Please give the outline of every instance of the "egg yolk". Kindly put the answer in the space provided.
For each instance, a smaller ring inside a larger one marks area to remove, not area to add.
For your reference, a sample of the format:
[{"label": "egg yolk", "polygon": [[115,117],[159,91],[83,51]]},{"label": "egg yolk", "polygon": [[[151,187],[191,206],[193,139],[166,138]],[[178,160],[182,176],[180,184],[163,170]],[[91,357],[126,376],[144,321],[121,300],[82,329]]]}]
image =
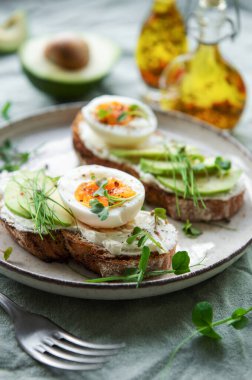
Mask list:
[{"label": "egg yolk", "polygon": [[119,102],[113,101],[114,102],[105,103],[98,105],[95,110],[95,115],[97,119],[101,122],[105,124],[114,125],[126,125],[136,116],[132,115],[132,114],[130,105],[126,105]]},{"label": "egg yolk", "polygon": [[[85,206],[90,208],[90,200],[96,199],[106,207],[110,205],[109,202],[109,197],[99,195],[95,197],[94,193],[100,188],[96,181],[91,181],[87,182],[81,183],[78,187],[75,192],[75,199]],[[125,199],[130,198],[137,193],[129,186],[125,184],[121,181],[117,179],[112,178],[107,180],[107,184],[103,188],[107,190],[109,196],[118,197],[116,198]],[[119,203],[119,201],[115,203]]]}]

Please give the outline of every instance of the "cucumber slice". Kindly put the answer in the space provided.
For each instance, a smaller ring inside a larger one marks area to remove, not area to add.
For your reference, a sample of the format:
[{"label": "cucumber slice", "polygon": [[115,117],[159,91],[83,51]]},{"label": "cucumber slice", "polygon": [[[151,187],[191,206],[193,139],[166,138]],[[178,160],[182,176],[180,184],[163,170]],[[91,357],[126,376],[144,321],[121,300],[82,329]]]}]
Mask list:
[{"label": "cucumber slice", "polygon": [[[230,191],[235,185],[238,181],[242,173],[242,170],[233,170],[222,177],[217,176],[215,175],[203,177],[199,177],[196,181],[198,190],[201,196],[213,196],[217,194],[226,193]],[[183,194],[185,190],[184,182],[180,179],[176,179],[176,181],[172,178],[165,177],[161,176],[157,176],[157,180],[165,187],[173,191],[178,193]]]},{"label": "cucumber slice", "polygon": [[33,194],[34,188],[37,191],[43,190],[50,199],[46,200],[47,206],[47,211],[52,217],[54,224],[66,227],[72,225],[73,219],[70,213],[66,209],[53,180],[49,177],[45,176],[43,172],[28,172],[26,171],[21,173],[8,183],[6,188],[4,197],[6,206],[15,214],[27,218],[31,218],[35,216],[36,212]]},{"label": "cucumber slice", "polygon": [[31,215],[28,211],[21,207],[18,200],[20,193],[20,186],[14,180],[10,180],[7,185],[5,189],[4,195],[4,199],[6,207],[14,214],[23,217],[27,219],[31,219]]},{"label": "cucumber slice", "polygon": [[[143,172],[150,173],[155,175],[168,176],[173,176],[174,173],[179,174],[184,167],[185,169],[185,164],[179,162],[163,161],[158,161],[143,159],[141,159],[140,164],[140,168]],[[217,171],[215,163],[215,158],[208,158],[203,161],[197,164],[193,164],[192,167],[195,174],[207,174],[205,173],[211,174]]]}]

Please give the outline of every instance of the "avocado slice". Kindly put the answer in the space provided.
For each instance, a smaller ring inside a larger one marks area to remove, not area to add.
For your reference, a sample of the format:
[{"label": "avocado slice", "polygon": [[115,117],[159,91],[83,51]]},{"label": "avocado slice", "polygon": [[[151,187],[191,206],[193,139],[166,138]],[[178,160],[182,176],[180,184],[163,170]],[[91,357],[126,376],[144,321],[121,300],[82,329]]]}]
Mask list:
[{"label": "avocado slice", "polygon": [[20,50],[20,60],[24,72],[35,87],[44,92],[58,99],[76,99],[81,98],[96,84],[106,77],[114,65],[120,54],[120,50],[117,45],[105,38],[92,34],[77,34],[88,44],[90,57],[88,64],[83,69],[73,70],[64,69],[58,66],[47,59],[45,55],[46,46],[58,36],[53,35],[33,38],[24,43]]},{"label": "avocado slice", "polygon": [[[175,174],[180,174],[182,169],[186,167],[184,163],[180,162],[162,161],[157,161],[145,159],[141,159],[140,164],[140,169],[145,172],[156,175],[167,176],[173,176],[175,172]],[[217,171],[217,168],[215,164],[215,157],[208,157],[203,162],[192,164],[192,168],[195,174],[211,174]]]},{"label": "avocado slice", "polygon": [[[216,175],[206,176],[202,177],[198,177],[196,181],[198,190],[201,196],[213,196],[217,194],[226,193],[230,191],[235,185],[238,181],[243,171],[236,169],[238,170],[232,170],[227,174],[221,177]],[[184,194],[185,188],[184,183],[182,179],[175,179],[162,176],[156,176],[157,180],[165,187],[175,192],[180,194]]]},{"label": "avocado slice", "polygon": [[[49,177],[45,176],[43,172],[41,171],[32,172],[24,171],[17,176],[10,180],[5,189],[4,198],[6,207],[15,214],[24,218],[31,219],[35,214],[34,202],[32,197],[33,191],[33,185],[38,190],[42,189],[51,199],[46,200],[49,210],[54,212],[52,213],[54,224],[66,227],[72,225],[73,219],[69,212],[67,212],[63,202],[58,192],[54,181]],[[25,191],[26,186],[32,190]],[[24,189],[21,185],[24,184]]]},{"label": "avocado slice", "polygon": [[17,11],[11,15],[9,19],[4,22],[0,27],[0,53],[5,54],[15,52],[21,45],[27,37],[27,26],[26,17],[25,13],[21,11]]},{"label": "avocado slice", "polygon": [[[162,146],[157,146],[152,148],[138,149],[111,149],[110,152],[113,155],[119,158],[124,158],[132,161],[139,162],[142,158],[155,160],[156,161],[161,161],[169,158],[169,154],[166,148]],[[198,158],[201,162],[204,158],[204,156],[199,153],[194,147],[187,146],[186,151],[188,155],[195,159]],[[172,147],[169,148],[174,152],[176,148],[172,146]]]}]

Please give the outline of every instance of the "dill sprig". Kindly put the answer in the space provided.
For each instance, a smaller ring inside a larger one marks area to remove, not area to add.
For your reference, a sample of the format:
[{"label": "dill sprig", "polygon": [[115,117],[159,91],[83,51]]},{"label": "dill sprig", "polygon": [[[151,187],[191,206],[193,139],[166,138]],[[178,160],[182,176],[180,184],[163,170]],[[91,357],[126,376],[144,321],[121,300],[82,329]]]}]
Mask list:
[{"label": "dill sprig", "polygon": [[171,149],[165,144],[165,148],[167,152],[167,159],[175,166],[172,172],[174,183],[175,192],[176,200],[176,205],[178,216],[180,216],[179,199],[179,193],[176,189],[176,179],[178,174],[180,175],[183,181],[185,187],[183,197],[186,198],[192,198],[194,206],[198,208],[200,207],[200,203],[203,208],[206,207],[204,202],[198,189],[197,183],[196,179],[191,160],[191,157],[187,154],[185,146],[180,147],[173,153]]}]

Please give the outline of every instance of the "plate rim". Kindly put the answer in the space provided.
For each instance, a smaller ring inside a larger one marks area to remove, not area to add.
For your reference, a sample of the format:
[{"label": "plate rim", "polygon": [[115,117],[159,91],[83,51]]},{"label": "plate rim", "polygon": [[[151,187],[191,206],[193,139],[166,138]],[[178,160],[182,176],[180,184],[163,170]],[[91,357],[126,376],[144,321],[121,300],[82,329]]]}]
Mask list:
[{"label": "plate rim", "polygon": [[[0,267],[1,267],[12,272],[16,272],[21,275],[47,283],[55,284],[73,288],[90,289],[136,289],[135,283],[130,282],[93,283],[60,279],[50,277],[23,269],[12,264],[7,261],[0,260]],[[171,283],[176,283],[191,279],[205,274],[223,266],[228,262],[233,260],[246,250],[247,247],[252,244],[252,233],[251,238],[237,250],[226,257],[204,268],[200,268],[192,272],[173,277],[160,278],[144,281],[140,284],[140,288],[148,288],[167,285]],[[197,119],[193,117],[177,111],[168,112],[156,109],[155,112],[164,116],[169,115],[174,118],[192,123],[201,129],[206,130],[214,135],[227,141],[240,151],[252,164],[252,152],[241,143],[234,137],[226,131],[216,129],[215,127],[203,121]],[[3,131],[7,130],[11,127],[12,131],[19,123],[32,122],[32,118],[37,118],[52,114],[59,111],[63,113],[78,111],[81,108],[88,102],[81,101],[57,105],[50,106],[42,108],[38,111],[32,112],[25,116],[21,116],[0,124],[0,140]]]}]

